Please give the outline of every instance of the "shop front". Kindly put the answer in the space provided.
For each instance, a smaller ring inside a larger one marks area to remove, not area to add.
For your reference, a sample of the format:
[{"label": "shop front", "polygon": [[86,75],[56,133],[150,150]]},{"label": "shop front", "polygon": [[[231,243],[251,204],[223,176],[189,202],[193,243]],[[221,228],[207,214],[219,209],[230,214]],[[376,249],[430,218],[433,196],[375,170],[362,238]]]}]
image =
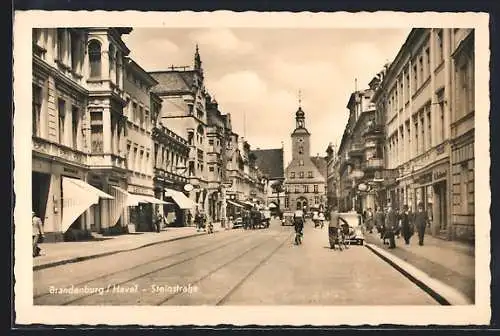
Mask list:
[{"label": "shop front", "polygon": [[134,230],[137,232],[150,232],[156,230],[154,219],[154,216],[157,209],[163,205],[167,205],[170,203],[155,197],[153,189],[140,186],[129,185],[127,192],[127,205],[129,210],[130,226],[129,230]]},{"label": "shop front", "polygon": [[[90,238],[90,231],[93,220],[91,209],[114,200],[113,196],[103,190],[101,186],[92,184],[89,178],[88,171],[83,164],[84,160],[83,153],[81,158],[76,154],[77,162],[83,161],[81,166],[60,160],[48,160],[38,155],[33,157],[32,174],[32,210],[43,220],[46,242],[70,241],[86,239]],[[104,212],[98,211],[99,215]]]},{"label": "shop front", "polygon": [[412,211],[416,211],[418,204],[422,203],[431,223],[428,231],[431,235],[449,239],[450,232],[449,227],[448,198],[449,182],[449,163],[445,162],[431,168],[415,176],[413,186],[413,192],[410,196],[412,199],[413,207]]},{"label": "shop front", "polygon": [[178,227],[185,226],[189,226],[188,218],[192,220],[194,216],[196,207],[196,203],[187,196],[183,192],[167,188],[164,191],[164,198],[169,204],[166,206],[164,208],[169,225]]}]

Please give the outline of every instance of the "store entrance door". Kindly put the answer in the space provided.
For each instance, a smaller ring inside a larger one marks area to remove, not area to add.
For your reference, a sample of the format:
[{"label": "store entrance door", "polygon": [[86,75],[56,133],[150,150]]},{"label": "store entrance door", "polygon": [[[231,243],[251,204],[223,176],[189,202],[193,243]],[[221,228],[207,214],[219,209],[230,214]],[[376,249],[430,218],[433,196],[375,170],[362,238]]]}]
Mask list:
[{"label": "store entrance door", "polygon": [[50,175],[36,172],[32,172],[32,209],[45,223],[45,217],[48,198],[49,193],[50,179]]},{"label": "store entrance door", "polygon": [[436,223],[438,230],[439,234],[446,236],[448,233],[448,227],[447,204],[447,197],[446,193],[447,185],[446,181],[441,181],[434,184],[434,191],[436,198],[436,211],[435,215],[433,219]]}]

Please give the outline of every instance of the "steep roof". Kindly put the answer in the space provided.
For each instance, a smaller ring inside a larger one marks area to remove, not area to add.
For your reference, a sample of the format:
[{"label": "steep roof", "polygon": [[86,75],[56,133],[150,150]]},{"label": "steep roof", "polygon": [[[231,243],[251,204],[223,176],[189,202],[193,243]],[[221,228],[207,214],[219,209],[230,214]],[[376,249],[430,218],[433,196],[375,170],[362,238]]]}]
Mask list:
[{"label": "steep roof", "polygon": [[269,179],[273,179],[284,178],[283,148],[278,148],[276,149],[259,149],[250,151],[256,156],[256,164],[263,173],[267,175]]},{"label": "steep roof", "polygon": [[314,156],[316,157],[310,157],[310,158],[313,163],[317,168],[326,180],[327,176],[327,161],[324,157],[318,156]]},{"label": "steep roof", "polygon": [[160,71],[156,72],[152,72],[148,73],[159,83],[151,90],[156,93],[163,93],[185,91],[190,91],[194,81],[194,71]]}]

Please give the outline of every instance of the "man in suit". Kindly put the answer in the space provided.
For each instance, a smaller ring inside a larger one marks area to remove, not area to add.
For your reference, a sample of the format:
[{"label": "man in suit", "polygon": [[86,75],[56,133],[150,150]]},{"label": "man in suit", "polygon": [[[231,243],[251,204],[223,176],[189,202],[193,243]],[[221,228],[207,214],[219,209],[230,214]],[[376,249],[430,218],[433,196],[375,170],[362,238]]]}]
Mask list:
[{"label": "man in suit", "polygon": [[398,227],[398,215],[393,209],[391,204],[389,204],[387,210],[387,212],[385,224],[385,238],[389,239],[389,248],[392,249],[396,247],[395,240],[395,234]]},{"label": "man in suit", "polygon": [[424,209],[424,206],[422,202],[420,202],[417,207],[417,211],[414,216],[414,223],[418,233],[419,243],[421,247],[424,243],[424,238],[426,226],[428,225],[429,221],[427,214]]},{"label": "man in suit", "polygon": [[32,249],[33,257],[35,257],[41,255],[41,250],[38,245],[39,241],[44,237],[43,223],[41,219],[32,211]]}]

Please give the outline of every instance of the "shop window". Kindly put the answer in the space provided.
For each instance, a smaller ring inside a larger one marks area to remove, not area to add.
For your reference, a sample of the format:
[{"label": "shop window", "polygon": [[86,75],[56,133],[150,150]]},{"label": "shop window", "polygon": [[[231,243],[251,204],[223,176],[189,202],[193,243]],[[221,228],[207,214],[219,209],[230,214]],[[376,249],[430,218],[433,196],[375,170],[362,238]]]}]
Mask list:
[{"label": "shop window", "polygon": [[89,42],[88,49],[89,58],[90,72],[90,77],[100,77],[101,75],[101,45],[98,41],[94,40],[93,40]]},{"label": "shop window", "polygon": [[42,88],[37,85],[33,84],[32,87],[32,135],[37,137],[41,135],[41,118],[42,96]]}]

